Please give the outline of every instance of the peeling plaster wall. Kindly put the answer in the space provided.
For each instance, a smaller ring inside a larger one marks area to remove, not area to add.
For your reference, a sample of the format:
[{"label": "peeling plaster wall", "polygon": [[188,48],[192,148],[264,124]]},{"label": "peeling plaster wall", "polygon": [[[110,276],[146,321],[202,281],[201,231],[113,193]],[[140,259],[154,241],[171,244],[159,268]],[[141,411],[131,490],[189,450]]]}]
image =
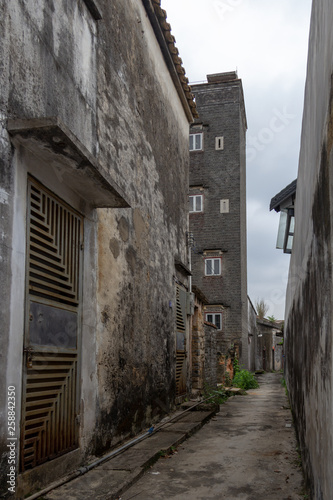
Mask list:
[{"label": "peeling plaster wall", "polygon": [[[99,0],[103,20],[96,22],[82,0],[13,0],[1,4],[0,30],[4,34],[0,48],[0,216],[1,314],[4,334],[0,338],[1,378],[6,385],[16,382],[19,416],[22,377],[21,362],[23,338],[25,260],[25,203],[27,174],[31,173],[85,216],[85,263],[83,280],[82,361],[80,398],[80,451],[36,468],[21,481],[21,491],[25,494],[31,485],[39,487],[87,459],[88,455],[100,454],[124,438],[150,424],[175,404],[175,276],[187,287],[187,277],[175,270],[175,258],[187,265],[186,232],[188,228],[188,121],[141,1]],[[57,116],[96,159],[104,172],[122,188],[132,206],[126,209],[94,209],[58,177],[56,171],[31,152],[11,143],[7,130],[7,118],[36,118]],[[5,393],[1,391],[1,436],[6,436]],[[2,471],[6,470],[6,457],[3,452]]]},{"label": "peeling plaster wall", "polygon": [[46,2],[42,0],[29,0],[25,2],[15,0],[3,3],[2,21],[5,25],[4,51],[6,51],[9,64],[5,66],[6,73],[3,77],[5,86],[1,93],[7,107],[6,112],[11,117],[26,118],[44,116],[58,116],[86,146],[94,154],[97,146],[96,135],[96,46],[97,25],[82,0],[53,0]]},{"label": "peeling plaster wall", "polygon": [[257,317],[257,328],[258,334],[256,344],[256,370],[277,371],[282,368],[282,359],[283,345],[280,345],[283,338],[277,335],[281,335],[281,331],[274,327],[274,324],[265,319],[262,320]]},{"label": "peeling plaster wall", "polygon": [[[99,227],[98,238],[99,252],[98,325],[99,419],[95,445],[98,452],[103,450],[130,432],[136,432],[174,404],[175,385],[175,284],[172,276],[176,274],[174,262],[175,257],[187,264],[186,244],[188,165],[188,123],[166,67],[161,59],[160,50],[142,4],[132,0],[129,4],[119,1],[111,4],[105,24],[100,25],[100,40],[108,49],[99,53],[101,70],[98,74],[98,132],[101,146],[100,159],[110,167],[117,182],[128,193],[132,209],[99,210]],[[113,37],[108,36],[109,21],[113,27]],[[136,29],[124,30],[124,25],[135,26]]]},{"label": "peeling plaster wall", "polygon": [[250,299],[248,297],[248,371],[255,371],[256,367],[255,365],[256,357],[257,335],[258,335],[256,317],[256,311]]},{"label": "peeling plaster wall", "polygon": [[[69,197],[68,201],[86,214],[84,203],[78,202],[75,194],[56,177],[54,171],[28,153],[12,145],[7,130],[7,119],[12,118],[33,118],[58,116],[93,155],[96,151],[96,24],[82,1],[59,0],[55,1],[30,0],[26,2],[13,0],[1,3],[0,30],[2,34],[0,52],[0,231],[1,238],[0,247],[0,300],[2,333],[0,340],[2,390],[0,394],[0,406],[1,410],[0,427],[1,441],[7,437],[7,405],[5,388],[13,383],[16,387],[16,437],[20,437],[20,424],[24,311],[26,210],[27,173],[33,173],[52,189],[57,190],[60,196]],[[1,478],[6,489],[6,475],[2,472],[7,471],[6,442],[1,442]],[[86,414],[86,428],[89,428],[89,410]],[[94,408],[92,397],[86,407]],[[90,272],[88,284],[92,276]]]},{"label": "peeling plaster wall", "polygon": [[204,318],[204,303],[195,295],[195,302],[194,315],[192,319],[192,387],[194,395],[203,394],[208,389],[215,389],[217,385],[217,359],[216,326],[206,322]]},{"label": "peeling plaster wall", "polygon": [[195,296],[195,303],[194,314],[192,318],[192,386],[194,393],[203,391],[204,387],[204,378],[205,356],[205,333],[203,303]]},{"label": "peeling plaster wall", "polygon": [[333,485],[332,467],[333,455],[333,438],[332,423],[333,419],[332,352],[333,319],[332,314],[332,219],[333,117],[333,35],[332,31],[333,5],[329,0],[314,0],[313,4],[310,35],[307,77],[295,211],[296,226],[293,250],[290,265],[286,307],[286,377],[296,422],[306,476],[314,500],[327,500],[332,497]]},{"label": "peeling plaster wall", "polygon": [[204,380],[206,386],[212,389],[216,389],[217,385],[217,341],[216,328],[206,323],[204,324],[205,340],[205,347]]}]

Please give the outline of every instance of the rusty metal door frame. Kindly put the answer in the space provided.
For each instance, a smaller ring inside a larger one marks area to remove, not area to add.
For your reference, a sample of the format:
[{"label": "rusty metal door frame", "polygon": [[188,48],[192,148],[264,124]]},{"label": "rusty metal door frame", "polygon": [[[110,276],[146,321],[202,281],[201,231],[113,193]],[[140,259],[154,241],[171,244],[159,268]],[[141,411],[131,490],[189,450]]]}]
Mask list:
[{"label": "rusty metal door frame", "polygon": [[[78,416],[80,395],[81,347],[81,326],[83,259],[83,230],[84,220],[81,214],[31,176],[28,176],[27,219],[26,283],[25,288],[25,318],[22,395],[21,441],[20,470],[24,471],[78,447]],[[42,203],[49,220],[44,220],[39,211]]]}]

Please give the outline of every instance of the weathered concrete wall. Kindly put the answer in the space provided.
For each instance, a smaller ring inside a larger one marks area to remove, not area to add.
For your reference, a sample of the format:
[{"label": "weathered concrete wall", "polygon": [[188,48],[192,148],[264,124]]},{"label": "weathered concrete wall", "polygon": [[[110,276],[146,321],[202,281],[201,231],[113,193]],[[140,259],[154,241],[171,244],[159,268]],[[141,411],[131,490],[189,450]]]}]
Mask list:
[{"label": "weathered concrete wall", "polygon": [[256,353],[257,337],[258,333],[257,328],[257,320],[256,322],[257,315],[256,311],[250,299],[248,297],[248,344],[249,342],[248,351],[248,371],[255,371],[256,367],[255,365],[256,359]]},{"label": "weathered concrete wall", "polygon": [[194,314],[192,318],[192,392],[195,394],[203,394],[208,389],[216,388],[217,382],[217,357],[216,326],[206,322],[205,323],[204,304],[199,297],[195,294],[195,303]]},{"label": "weathered concrete wall", "polygon": [[206,386],[210,388],[215,389],[217,385],[217,339],[216,328],[212,327],[211,325],[206,323],[204,326],[205,338],[205,353],[204,378]]},{"label": "weathered concrete wall", "polygon": [[[186,232],[188,228],[188,120],[141,0],[98,1],[103,19],[96,21],[83,0],[26,1],[12,0],[1,4],[0,30],[3,34],[1,46],[0,138],[1,278],[0,303],[4,335],[0,338],[1,376],[4,386],[15,384],[17,391],[17,413],[19,417],[22,382],[22,350],[23,346],[27,175],[31,174],[85,216],[84,250],[82,344],[80,403],[80,450],[35,469],[21,479],[21,491],[26,493],[28,484],[39,487],[82,462],[88,454],[96,455],[150,423],[175,403],[175,353],[176,279],[187,286],[187,276],[175,269],[175,259],[187,264]],[[79,183],[66,184],[61,174],[61,160],[47,162],[48,147],[34,151],[34,141],[21,144],[8,138],[7,125],[8,118],[38,118],[57,116],[97,163],[99,176],[112,180],[130,203],[131,208],[96,208],[92,200],[83,199]],[[6,395],[3,390],[0,395],[1,413],[1,436],[6,437]],[[2,442],[3,473],[7,465]],[[189,345],[189,331],[187,318],[187,345]]]},{"label": "weathered concrete wall", "polygon": [[[86,215],[87,236],[89,232],[89,220],[93,219],[90,207],[62,182],[58,172],[50,163],[46,172],[45,164],[23,147],[12,148],[7,130],[7,119],[12,118],[29,118],[57,116],[69,127],[91,153],[95,154],[97,145],[96,134],[96,23],[82,2],[47,2],[37,1],[25,2],[14,1],[1,3],[1,25],[2,41],[0,51],[1,62],[0,121],[1,130],[0,155],[1,259],[1,304],[2,334],[0,338],[2,391],[0,396],[1,416],[1,439],[7,438],[6,402],[6,387],[13,384],[16,388],[16,438],[20,436],[19,426],[21,406],[22,378],[22,365],[26,236],[26,208],[27,172],[31,173],[66,199],[68,195],[72,205]],[[1,477],[6,488],[6,476],[2,472],[8,470],[5,452],[7,441],[1,444],[2,462]],[[96,265],[94,250],[87,240],[86,251],[86,261]],[[89,291],[94,281],[93,273],[89,273],[86,284]],[[94,399],[88,401],[87,408],[94,408],[95,404]],[[87,302],[93,307],[94,302],[90,296]],[[86,416],[89,429],[89,409]],[[92,368],[89,362],[86,366],[88,371]],[[90,350],[89,339],[85,349]],[[93,317],[88,321],[95,323]]]},{"label": "weathered concrete wall", "polygon": [[273,348],[274,352],[273,357],[273,369],[274,371],[278,371],[283,370],[284,366],[283,348],[284,340],[282,337],[278,336],[277,337],[275,333],[273,340]]},{"label": "weathered concrete wall", "polygon": [[[133,1],[130,8],[125,2],[113,2],[99,33],[102,44],[109,48],[100,55],[100,69],[97,80],[99,100],[97,118],[101,154],[106,165],[110,165],[117,183],[125,190],[131,200],[132,210],[100,210],[98,239],[99,253],[98,328],[99,420],[96,441],[97,450],[101,451],[113,443],[114,435],[124,435],[131,430],[135,431],[148,424],[151,419],[173,404],[174,396],[175,347],[174,342],[175,318],[175,258],[187,264],[186,240],[187,218],[187,201],[185,187],[188,182],[188,122],[184,113],[179,113],[179,101],[166,66],[161,64],[160,49],[141,3]],[[141,27],[138,29],[124,30],[125,25]],[[113,37],[109,35],[109,24],[113,25]],[[179,276],[186,285],[187,278]]]},{"label": "weathered concrete wall", "polygon": [[282,339],[282,332],[277,328],[275,324],[265,319],[261,320],[257,317],[257,330],[258,332],[256,350],[256,370],[277,371],[282,368],[282,357],[283,345],[281,345]]},{"label": "weathered concrete wall", "polygon": [[332,325],[332,214],[333,122],[333,35],[332,31],[333,5],[329,0],[314,0],[313,4],[309,45],[309,52],[300,155],[295,208],[296,225],[287,292],[285,337],[286,367],[286,377],[296,423],[306,477],[311,489],[312,499],[331,500],[333,488],[332,464],[333,458],[333,435],[332,426],[333,416]]},{"label": "weathered concrete wall", "polygon": [[232,345],[217,332],[217,344],[218,348],[217,355],[217,383],[227,385],[225,386],[230,386],[232,380],[234,375],[234,361],[236,356],[239,361],[239,351],[238,346]]},{"label": "weathered concrete wall", "polygon": [[191,328],[192,328],[192,392],[201,394],[204,389],[204,378],[205,356],[205,343],[204,314],[202,302],[195,296],[195,305]]},{"label": "weathered concrete wall", "polygon": [[[247,291],[246,240],[246,188],[245,184],[246,166],[245,162],[246,120],[241,79],[234,79],[221,82],[196,85],[192,87],[200,117],[190,130],[194,133],[203,132],[203,150],[190,153],[190,195],[204,195],[204,208],[202,212],[190,213],[190,228],[194,235],[195,243],[195,250],[193,254],[193,283],[201,289],[208,299],[209,304],[226,306],[222,316],[222,327],[223,337],[218,342],[221,354],[227,354],[224,346],[238,345],[242,364],[247,368],[248,360],[248,314]],[[204,257],[220,256],[207,251],[221,251],[221,276],[205,276]],[[220,200],[229,200],[229,213],[220,213]],[[215,139],[222,136],[224,140],[223,150],[216,150]]]}]

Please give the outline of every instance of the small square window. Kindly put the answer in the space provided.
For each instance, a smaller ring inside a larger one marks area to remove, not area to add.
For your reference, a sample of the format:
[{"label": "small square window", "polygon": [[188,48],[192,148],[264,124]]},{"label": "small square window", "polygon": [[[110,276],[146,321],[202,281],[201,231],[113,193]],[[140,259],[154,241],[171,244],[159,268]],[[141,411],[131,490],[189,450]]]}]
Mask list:
[{"label": "small square window", "polygon": [[220,200],[220,213],[229,213],[229,199],[222,199],[224,200]]},{"label": "small square window", "polygon": [[215,140],[215,149],[218,150],[223,150],[224,148],[224,137],[222,136],[220,137],[216,137]]},{"label": "small square window", "polygon": [[203,212],[203,195],[194,195],[189,197],[190,204],[189,211],[191,213],[199,212]]},{"label": "small square window", "polygon": [[221,330],[222,326],[222,314],[220,313],[206,313],[206,321],[213,324],[220,330]]},{"label": "small square window", "polygon": [[189,138],[189,146],[190,151],[201,151],[203,148],[203,135],[202,133],[198,133],[196,134],[191,134]]},{"label": "small square window", "polygon": [[205,275],[208,276],[214,276],[221,275],[221,258],[206,258],[205,261]]}]

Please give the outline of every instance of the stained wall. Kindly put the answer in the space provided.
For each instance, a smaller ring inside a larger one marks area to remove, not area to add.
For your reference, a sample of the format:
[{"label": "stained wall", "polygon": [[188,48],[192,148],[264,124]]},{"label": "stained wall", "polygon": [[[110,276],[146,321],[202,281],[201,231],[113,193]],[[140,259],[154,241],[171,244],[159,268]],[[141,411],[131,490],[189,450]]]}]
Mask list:
[{"label": "stained wall", "polygon": [[[151,423],[173,407],[175,399],[175,329],[176,281],[188,288],[187,273],[176,269],[175,260],[187,265],[186,233],[188,229],[188,127],[190,118],[162,52],[144,3],[136,1],[99,1],[97,12],[91,9],[92,2],[80,0],[32,0],[28,2],[14,1],[2,3],[1,28],[3,35],[0,51],[1,69],[0,83],[1,149],[0,189],[1,229],[1,309],[3,334],[0,341],[1,377],[5,385],[15,384],[17,392],[17,415],[20,416],[23,367],[24,297],[26,246],[26,196],[28,175],[32,175],[84,216],[82,332],[79,389],[79,449],[36,468],[20,478],[21,493],[40,487],[93,456],[98,455]],[[80,149],[83,163],[73,160],[68,151],[51,150],[41,129],[37,140],[34,133],[26,132],[23,140],[10,131],[9,120],[36,120],[55,117]],[[81,175],[83,169],[91,192],[83,191],[81,182],[67,181],[69,168]],[[107,189],[119,202],[97,203],[101,192]],[[2,471],[6,470],[6,446],[2,441]],[[1,417],[1,436],[6,436],[6,421],[4,411]],[[6,409],[5,393],[1,393],[1,408]],[[87,161],[92,169],[85,170]]]},{"label": "stained wall", "polygon": [[311,491],[311,499],[331,499],[333,488],[331,465],[333,458],[333,436],[331,423],[333,418],[332,365],[332,205],[333,125],[333,65],[332,61],[333,47],[332,25],[333,5],[328,0],[320,1],[315,0],[312,7],[307,74],[295,210],[296,224],[294,242],[291,258],[287,291],[285,341],[287,383],[290,394],[307,482]]}]

